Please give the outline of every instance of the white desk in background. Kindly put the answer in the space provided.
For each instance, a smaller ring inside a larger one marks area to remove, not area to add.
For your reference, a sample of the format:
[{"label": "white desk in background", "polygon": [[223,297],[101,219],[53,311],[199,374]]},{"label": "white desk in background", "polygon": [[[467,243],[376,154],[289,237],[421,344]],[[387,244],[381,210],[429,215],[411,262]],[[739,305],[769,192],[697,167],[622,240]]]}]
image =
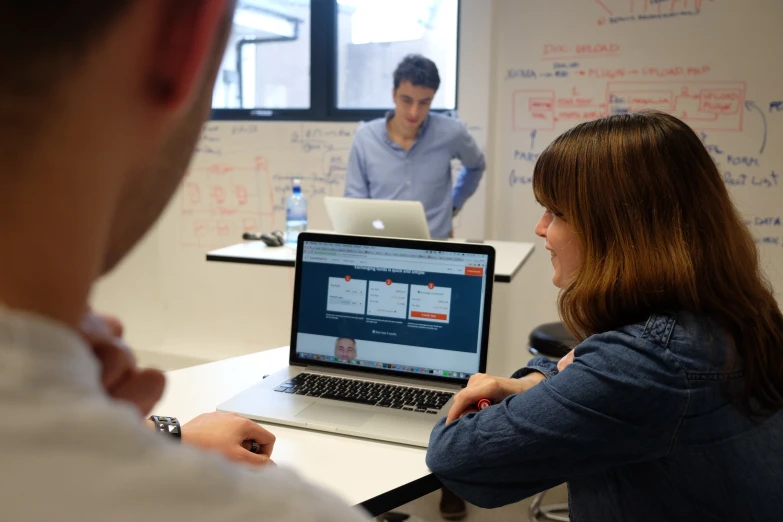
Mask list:
[{"label": "white desk in background", "polygon": [[[376,516],[436,490],[441,484],[427,468],[425,462],[426,449],[421,448],[263,423],[264,427],[277,436],[273,458],[278,465],[292,468],[307,480],[332,492],[351,505],[360,505],[372,515]],[[174,371],[167,373],[167,385],[163,398],[154,409],[153,414],[176,415],[183,424],[202,413],[215,411],[216,406],[288,364],[288,346],[271,350]]]},{"label": "white desk in background", "polygon": [[[211,261],[294,267],[296,256],[296,247],[269,247],[260,241],[248,241],[208,252],[206,256],[207,261]],[[530,243],[487,240],[482,243],[494,247],[496,252],[495,283],[510,283],[534,249],[534,245]],[[452,240],[458,242],[462,240]]]}]

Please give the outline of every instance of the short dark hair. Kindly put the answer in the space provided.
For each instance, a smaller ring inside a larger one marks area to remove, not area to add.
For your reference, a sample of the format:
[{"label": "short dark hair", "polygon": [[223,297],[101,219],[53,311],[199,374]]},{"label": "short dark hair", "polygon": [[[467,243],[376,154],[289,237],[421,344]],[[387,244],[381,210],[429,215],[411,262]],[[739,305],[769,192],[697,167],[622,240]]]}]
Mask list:
[{"label": "short dark hair", "polygon": [[8,0],[0,4],[0,95],[15,97],[27,97],[45,93],[63,79],[69,71],[78,66],[79,61],[85,56],[91,44],[103,36],[112,23],[127,9],[134,0],[60,0],[53,2],[36,2],[28,0]]},{"label": "short dark hair", "polygon": [[407,81],[416,86],[422,86],[430,88],[437,91],[440,85],[440,76],[436,64],[431,60],[419,54],[409,54],[400,63],[394,72],[394,88],[397,89],[401,83]]}]

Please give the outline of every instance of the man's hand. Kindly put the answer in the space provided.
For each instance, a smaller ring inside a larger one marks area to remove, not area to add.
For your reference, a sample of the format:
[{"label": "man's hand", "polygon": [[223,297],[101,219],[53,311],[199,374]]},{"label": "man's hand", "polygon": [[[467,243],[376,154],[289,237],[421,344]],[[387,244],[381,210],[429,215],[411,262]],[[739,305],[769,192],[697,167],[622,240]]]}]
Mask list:
[{"label": "man's hand", "polygon": [[470,379],[466,388],[455,395],[453,404],[448,414],[446,423],[452,422],[465,414],[478,411],[476,404],[482,398],[488,399],[494,404],[500,402],[507,397],[529,390],[546,377],[542,374],[536,371],[519,379],[501,378],[483,374],[474,374]]},{"label": "man's hand", "polygon": [[162,395],[166,379],[161,371],[153,369],[139,369],[136,365],[136,361],[131,351],[122,338],[123,326],[116,317],[98,314],[90,310],[85,314],[80,327],[82,336],[92,349],[102,367],[102,385],[110,397],[132,403],[138,409],[142,418],[146,418]]},{"label": "man's hand", "polygon": [[[132,352],[122,338],[123,326],[117,318],[88,311],[81,322],[81,333],[102,365],[102,383],[107,393],[113,398],[130,402],[136,407],[145,419],[161,397],[165,383],[165,376],[159,370],[138,368]],[[209,413],[198,417],[182,427],[182,440],[199,448],[219,452],[231,460],[248,463],[256,466],[273,463],[270,458],[275,439],[273,435],[253,422],[233,414],[221,413]],[[260,454],[249,452],[253,439],[260,445]]]},{"label": "man's hand", "polygon": [[[275,463],[270,459],[275,441],[275,436],[254,422],[235,414],[219,412],[212,412],[199,416],[182,426],[182,441],[205,450],[218,452],[230,460],[241,462],[256,466]],[[249,451],[252,441],[256,441],[260,446],[261,454],[256,454]]]}]

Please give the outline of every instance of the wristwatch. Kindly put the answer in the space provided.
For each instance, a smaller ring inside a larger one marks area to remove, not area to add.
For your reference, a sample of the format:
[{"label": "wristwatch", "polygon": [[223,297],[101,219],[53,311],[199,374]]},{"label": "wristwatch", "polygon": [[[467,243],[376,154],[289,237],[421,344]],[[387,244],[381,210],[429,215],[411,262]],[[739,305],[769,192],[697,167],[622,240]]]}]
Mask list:
[{"label": "wristwatch", "polygon": [[177,418],[173,417],[159,416],[153,415],[148,418],[154,423],[156,431],[167,434],[179,441],[181,440],[181,427]]}]

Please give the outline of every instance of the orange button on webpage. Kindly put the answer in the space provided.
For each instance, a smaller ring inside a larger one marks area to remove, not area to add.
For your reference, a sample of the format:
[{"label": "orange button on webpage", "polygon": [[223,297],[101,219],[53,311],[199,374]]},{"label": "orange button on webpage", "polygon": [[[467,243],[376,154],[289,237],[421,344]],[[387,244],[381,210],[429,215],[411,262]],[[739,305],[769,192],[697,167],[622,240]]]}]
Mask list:
[{"label": "orange button on webpage", "polygon": [[426,312],[415,311],[411,311],[411,317],[425,319],[437,320],[446,321],[448,316],[445,314]]}]

